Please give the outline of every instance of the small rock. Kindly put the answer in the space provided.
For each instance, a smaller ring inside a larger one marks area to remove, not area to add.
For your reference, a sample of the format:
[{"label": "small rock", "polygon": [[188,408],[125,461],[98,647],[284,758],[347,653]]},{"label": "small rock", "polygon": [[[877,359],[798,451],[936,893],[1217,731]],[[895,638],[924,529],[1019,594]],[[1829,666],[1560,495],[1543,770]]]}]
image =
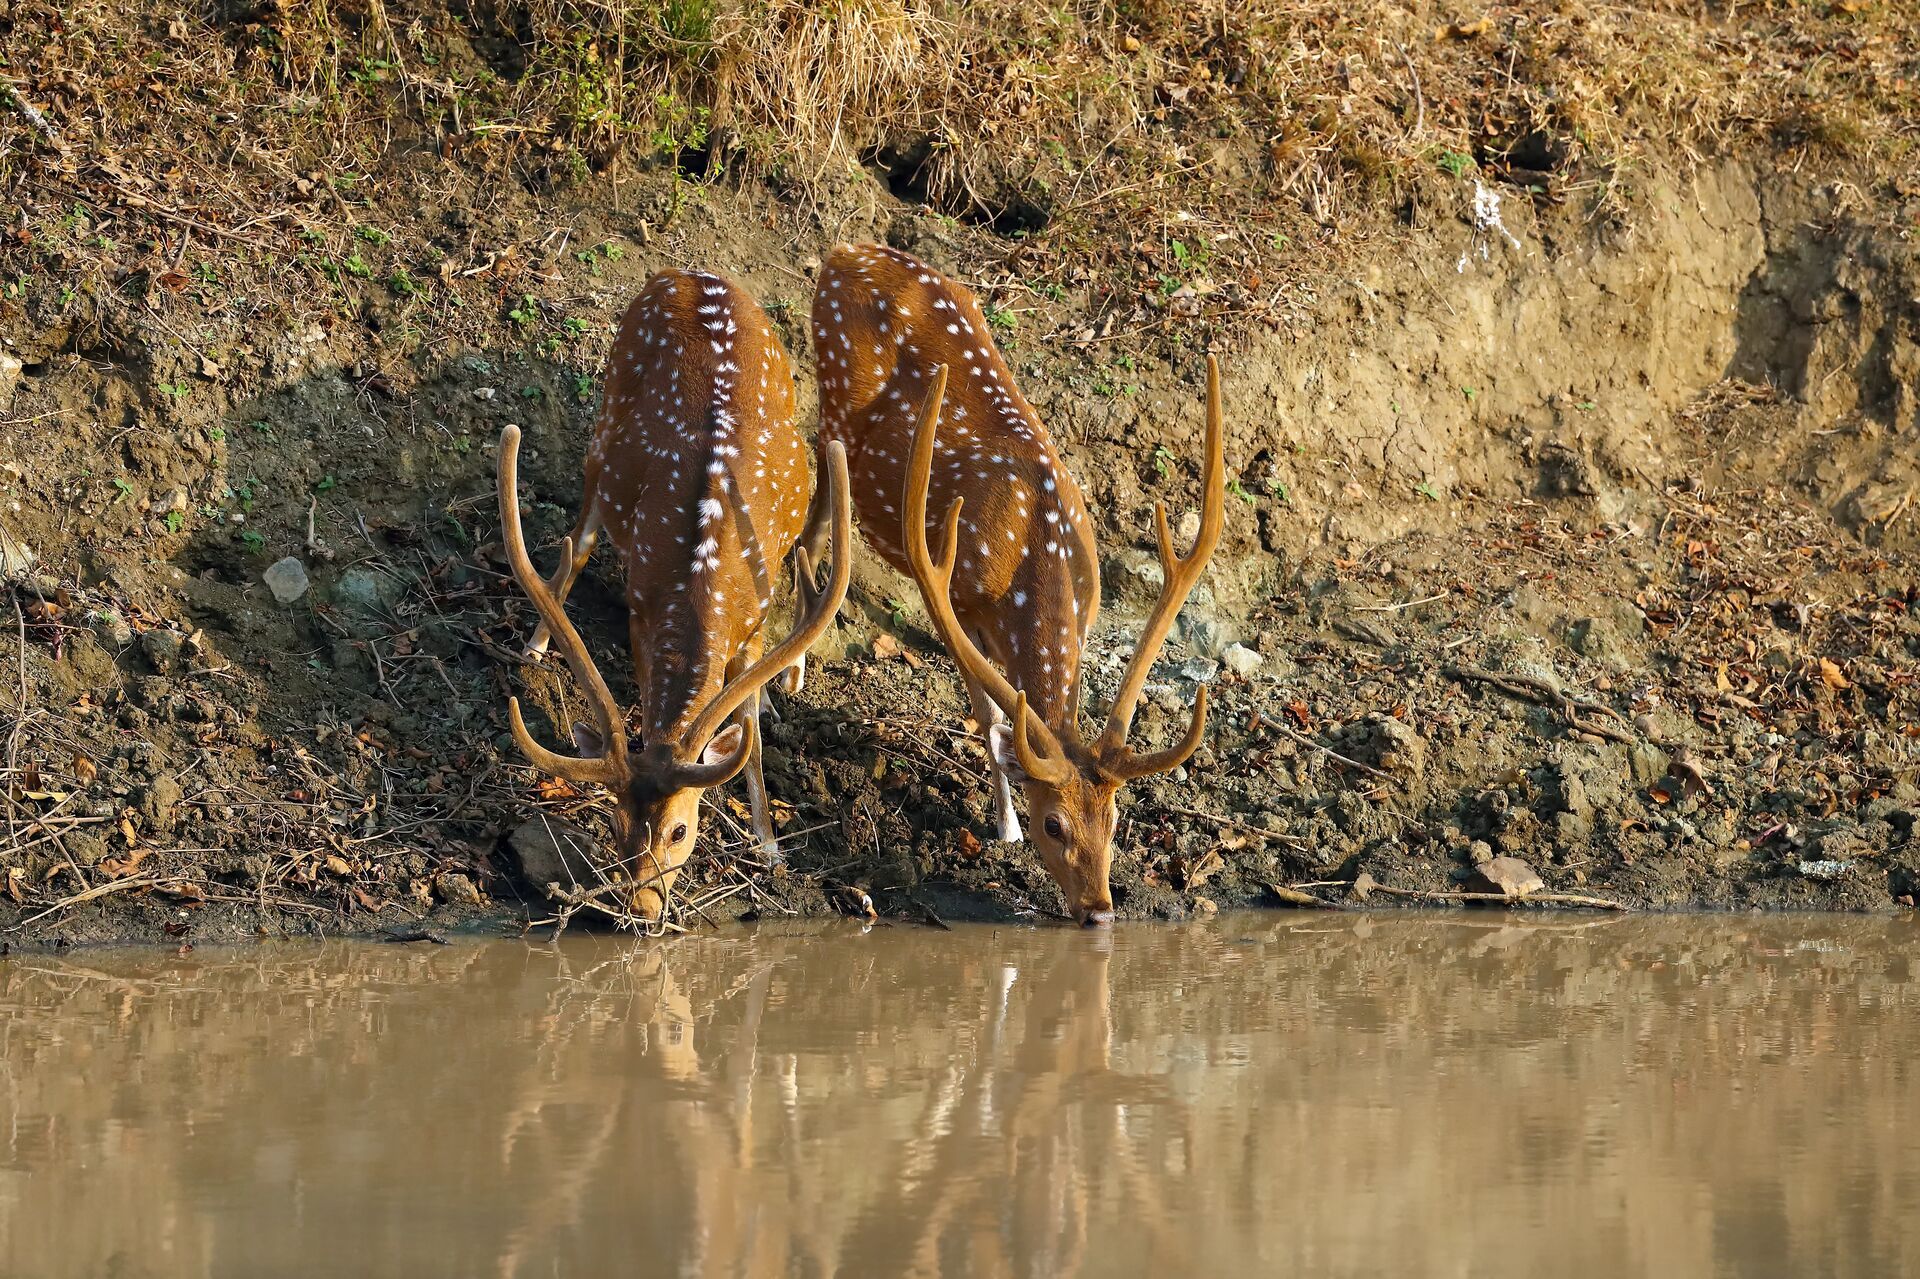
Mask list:
[{"label": "small rock", "polygon": [[0,525],[0,583],[8,583],[25,578],[37,564],[37,555],[25,541],[8,530],[4,525]]},{"label": "small rock", "polygon": [[0,350],[0,411],[11,410],[23,369],[22,361],[10,353]]},{"label": "small rock", "polygon": [[149,663],[155,672],[165,674],[175,669],[181,660],[184,638],[177,631],[156,628],[140,635],[140,646]]},{"label": "small rock", "polygon": [[1480,891],[1497,892],[1508,898],[1519,898],[1546,888],[1544,880],[1531,866],[1511,856],[1498,856],[1478,865],[1476,869],[1477,878],[1484,884]]},{"label": "small rock", "polygon": [[1469,845],[1468,854],[1469,859],[1477,868],[1486,866],[1495,860],[1494,851],[1491,845],[1485,841],[1475,840]]},{"label": "small rock", "polygon": [[347,570],[333,586],[331,594],[334,602],[347,611],[362,615],[376,615],[391,608],[405,594],[405,585],[394,577],[373,569],[360,567]]},{"label": "small rock", "polygon": [[1190,659],[1181,665],[1178,672],[1181,678],[1197,684],[1209,683],[1217,677],[1220,665],[1213,661],[1197,657]]},{"label": "small rock", "polygon": [[107,611],[96,614],[94,618],[94,627],[96,635],[103,644],[113,649],[124,649],[134,642],[135,634],[130,624],[116,612]]},{"label": "small rock", "polygon": [[442,901],[455,904],[478,905],[483,902],[483,897],[471,878],[463,873],[451,872],[437,875],[433,882],[434,889]]},{"label": "small rock", "polygon": [[1216,902],[1206,896],[1196,896],[1193,901],[1193,910],[1196,916],[1209,917],[1218,913],[1219,908]]},{"label": "small rock", "polygon": [[580,873],[592,864],[593,842],[587,834],[564,822],[537,818],[522,824],[510,834],[509,843],[520,879],[540,891],[550,882],[575,887],[580,883]]},{"label": "small rock", "polygon": [[1264,660],[1261,654],[1237,642],[1226,646],[1222,653],[1222,660],[1226,667],[1240,677],[1247,678],[1259,670]]},{"label": "small rock", "polygon": [[1796,867],[1801,875],[1811,879],[1830,881],[1844,876],[1851,869],[1851,863],[1843,861],[1828,859],[1809,860],[1803,859],[1796,862]]},{"label": "small rock", "polygon": [[495,387],[484,386],[475,389],[473,395],[475,399],[483,402],[492,401],[498,393]]},{"label": "small rock", "polygon": [[138,799],[139,810],[147,823],[156,833],[165,834],[171,831],[175,825],[176,811],[183,797],[182,789],[171,777],[155,777],[145,788]]},{"label": "small rock", "polygon": [[308,592],[310,584],[307,572],[302,562],[296,556],[287,556],[268,567],[263,574],[263,579],[279,604],[290,604],[302,598]]}]

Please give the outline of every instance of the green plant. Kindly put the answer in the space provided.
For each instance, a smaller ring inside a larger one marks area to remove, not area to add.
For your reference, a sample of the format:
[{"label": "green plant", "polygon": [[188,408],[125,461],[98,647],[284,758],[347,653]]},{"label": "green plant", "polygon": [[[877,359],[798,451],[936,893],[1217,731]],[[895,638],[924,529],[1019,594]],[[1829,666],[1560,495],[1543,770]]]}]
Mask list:
[{"label": "green plant", "polygon": [[355,228],[355,234],[359,239],[376,247],[383,247],[391,243],[393,237],[387,232],[377,227],[364,225]]},{"label": "green plant", "polygon": [[131,497],[135,490],[133,485],[123,478],[115,477],[111,481],[117,492],[112,502],[117,504],[121,500]]},{"label": "green plant", "polygon": [[251,554],[258,554],[265,550],[266,540],[263,535],[253,530],[242,530],[238,535],[240,540]]},{"label": "green plant", "polygon": [[313,485],[313,492],[318,493],[327,492],[337,487],[337,480],[333,475],[329,474],[324,476]]},{"label": "green plant", "polygon": [[1478,392],[1477,388],[1469,386],[1461,386],[1462,393],[1468,402],[1471,403],[1477,398]]},{"label": "green plant", "polygon": [[534,323],[538,317],[538,306],[532,295],[523,294],[518,303],[509,309],[507,313],[508,320],[521,327],[527,327]]},{"label": "green plant", "polygon": [[520,391],[521,398],[531,401],[544,401],[544,392],[542,388],[536,385],[526,385]]},{"label": "green plant", "polygon": [[357,278],[370,278],[372,274],[372,267],[356,252],[345,258],[341,264],[346,271]]},{"label": "green plant", "polygon": [[1254,495],[1246,491],[1237,478],[1228,481],[1227,486],[1228,492],[1250,505],[1257,505],[1257,499]]},{"label": "green plant", "polygon": [[183,526],[185,518],[184,513],[178,510],[167,512],[163,522],[169,533],[178,533]]},{"label": "green plant", "polygon": [[573,385],[575,398],[585,404],[591,400],[594,388],[594,379],[590,374],[581,373],[574,376]]},{"label": "green plant", "polygon": [[224,428],[219,426],[212,426],[207,428],[206,433],[209,440],[214,443],[223,443],[226,439],[226,432]]},{"label": "green plant", "polygon": [[191,386],[183,381],[178,382],[161,382],[157,384],[157,390],[177,401],[185,399],[191,392]]},{"label": "green plant", "polygon": [[419,285],[405,268],[396,268],[390,275],[388,279],[389,288],[397,295],[404,297],[414,297],[419,291]]},{"label": "green plant", "polygon": [[1157,446],[1152,455],[1152,460],[1157,474],[1164,478],[1169,473],[1171,461],[1175,456],[1171,449],[1165,446]]},{"label": "green plant", "polygon": [[1417,494],[1431,501],[1439,501],[1441,496],[1437,488],[1431,480],[1424,480],[1415,489]]},{"label": "green plant", "polygon": [[1291,505],[1289,485],[1277,478],[1271,477],[1266,481],[1266,486],[1270,494],[1283,504]]},{"label": "green plant", "polygon": [[1437,164],[1444,170],[1456,178],[1463,177],[1475,168],[1475,163],[1470,155],[1450,150],[1442,150],[1437,157]]},{"label": "green plant", "polygon": [[1017,315],[1010,310],[990,305],[985,309],[985,316],[990,327],[1005,333],[1012,333],[1018,328]]}]

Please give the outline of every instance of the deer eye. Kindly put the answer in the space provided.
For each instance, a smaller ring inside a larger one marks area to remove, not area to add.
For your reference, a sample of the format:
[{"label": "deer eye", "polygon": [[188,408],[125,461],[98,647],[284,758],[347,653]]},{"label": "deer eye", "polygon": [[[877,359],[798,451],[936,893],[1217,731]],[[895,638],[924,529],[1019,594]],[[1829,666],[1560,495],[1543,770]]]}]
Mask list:
[{"label": "deer eye", "polygon": [[1050,814],[1045,819],[1044,826],[1047,833],[1051,838],[1061,841],[1065,841],[1065,831],[1061,820],[1057,814]]},{"label": "deer eye", "polygon": [[675,844],[681,842],[687,837],[688,829],[686,823],[680,823],[674,828],[671,838],[671,842]]}]

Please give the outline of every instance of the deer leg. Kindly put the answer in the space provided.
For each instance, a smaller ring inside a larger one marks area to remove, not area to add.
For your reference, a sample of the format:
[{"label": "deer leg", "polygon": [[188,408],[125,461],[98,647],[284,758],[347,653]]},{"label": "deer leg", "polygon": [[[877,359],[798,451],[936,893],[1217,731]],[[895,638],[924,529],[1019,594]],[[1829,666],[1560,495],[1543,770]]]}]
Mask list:
[{"label": "deer leg", "polygon": [[[590,503],[570,535],[576,550],[571,560],[560,565],[547,585],[558,603],[563,605],[574,584],[586,566],[599,537],[600,523],[594,505]],[[537,627],[526,649],[526,656],[535,661],[544,656],[550,641],[550,632],[543,621]]]},{"label": "deer leg", "polygon": [[[795,607],[797,615],[805,617],[815,609],[821,592],[814,578],[825,550],[833,514],[828,485],[823,481],[827,471],[826,445],[830,442],[822,435],[817,449],[816,470],[821,479],[817,482],[802,532],[790,557],[795,569]],[[790,696],[797,694],[804,685],[806,657],[803,653],[797,662],[779,677],[783,692]],[[851,552],[836,548],[836,553],[845,554]]]},{"label": "deer leg", "polygon": [[[740,721],[749,733],[749,751],[743,774],[747,786],[752,827],[763,854],[771,866],[783,859],[773,830],[763,771],[761,734],[750,720],[761,717],[763,710],[770,709],[770,700],[763,689],[750,698],[742,708]],[[730,664],[728,680],[734,679],[749,662]],[[757,661],[759,656],[757,650],[750,660]]]},{"label": "deer leg", "polygon": [[992,748],[991,731],[993,726],[1007,722],[1005,714],[977,681],[967,675],[966,682],[973,715],[987,744],[987,754],[994,790],[997,831],[995,838],[1001,842],[1018,843],[1023,839],[1023,833],[1013,801],[1011,778],[998,761]]}]

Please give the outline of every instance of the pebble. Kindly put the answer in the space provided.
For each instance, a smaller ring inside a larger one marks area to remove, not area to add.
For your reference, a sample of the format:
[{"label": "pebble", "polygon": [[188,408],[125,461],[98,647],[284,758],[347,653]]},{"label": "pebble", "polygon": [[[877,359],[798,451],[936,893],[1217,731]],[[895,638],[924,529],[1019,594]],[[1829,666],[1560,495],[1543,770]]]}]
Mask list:
[{"label": "pebble", "polygon": [[475,389],[473,393],[475,399],[483,402],[492,401],[497,395],[496,388],[484,386]]},{"label": "pebble", "polygon": [[309,589],[310,583],[306,569],[298,557],[287,556],[268,567],[263,573],[263,578],[279,604],[291,604],[305,595]]},{"label": "pebble", "polygon": [[109,611],[97,614],[94,619],[94,627],[97,637],[106,645],[115,649],[124,649],[134,642],[135,634],[130,624],[117,613]]},{"label": "pebble", "polygon": [[9,352],[0,351],[0,412],[11,409],[17,387],[23,371],[23,362]]},{"label": "pebble", "polygon": [[1234,643],[1227,646],[1222,653],[1222,660],[1226,667],[1240,677],[1245,678],[1249,677],[1259,670],[1264,660],[1261,654],[1239,643]]}]

